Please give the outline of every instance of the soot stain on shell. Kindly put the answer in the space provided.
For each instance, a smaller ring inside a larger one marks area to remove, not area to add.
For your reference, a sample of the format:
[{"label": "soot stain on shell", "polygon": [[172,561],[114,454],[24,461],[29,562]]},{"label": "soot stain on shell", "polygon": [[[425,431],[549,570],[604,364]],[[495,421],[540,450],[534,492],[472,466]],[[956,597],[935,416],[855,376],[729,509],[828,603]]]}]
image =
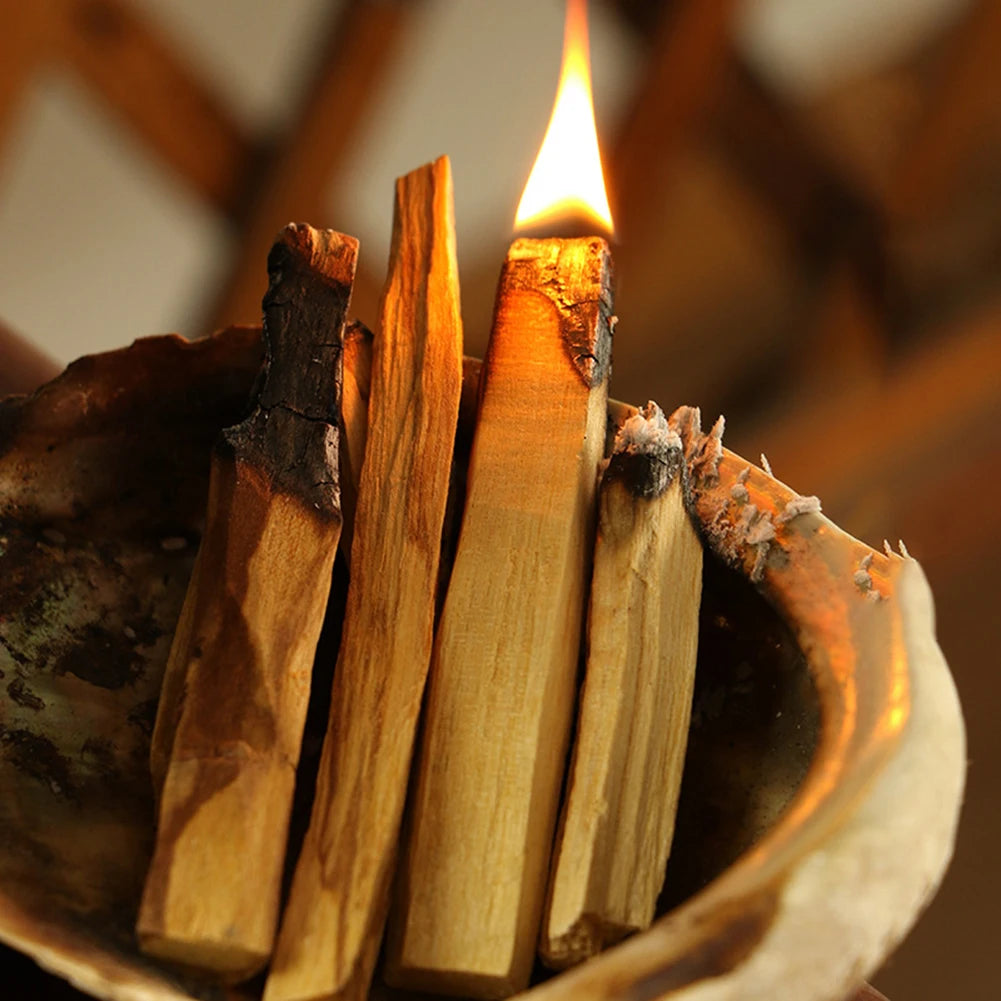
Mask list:
[{"label": "soot stain on shell", "polygon": [[0,749],[15,768],[49,788],[54,793],[75,800],[75,793],[70,774],[70,763],[51,740],[22,728],[10,729],[0,725]]},{"label": "soot stain on shell", "polygon": [[17,677],[7,684],[6,690],[11,699],[20,706],[37,712],[45,709],[45,702],[30,689],[23,678]]},{"label": "soot stain on shell", "polygon": [[73,635],[53,667],[53,672],[57,675],[71,674],[84,681],[104,689],[118,689],[136,681],[143,674],[143,660],[135,652],[133,643],[124,632],[114,632],[96,623],[89,623]]},{"label": "soot stain on shell", "polygon": [[128,713],[127,722],[136,727],[148,738],[152,735],[156,717],[159,698],[155,698],[141,701]]}]

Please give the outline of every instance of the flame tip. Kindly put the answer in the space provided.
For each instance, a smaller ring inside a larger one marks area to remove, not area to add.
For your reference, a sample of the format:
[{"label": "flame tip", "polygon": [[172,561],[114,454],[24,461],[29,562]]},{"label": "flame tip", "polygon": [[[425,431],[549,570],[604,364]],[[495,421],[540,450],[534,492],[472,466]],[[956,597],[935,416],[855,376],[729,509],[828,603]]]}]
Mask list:
[{"label": "flame tip", "polygon": [[543,225],[572,216],[584,216],[603,232],[612,235],[614,226],[605,188],[594,118],[590,71],[586,0],[567,0],[562,67],[554,106],[546,133],[522,195],[515,218],[515,230]]}]

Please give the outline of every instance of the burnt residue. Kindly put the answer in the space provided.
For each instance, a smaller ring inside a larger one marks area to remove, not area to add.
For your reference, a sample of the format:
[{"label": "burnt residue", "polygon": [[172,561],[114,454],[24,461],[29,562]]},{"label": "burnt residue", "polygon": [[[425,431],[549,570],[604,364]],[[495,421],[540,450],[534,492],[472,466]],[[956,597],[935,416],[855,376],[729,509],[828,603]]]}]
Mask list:
[{"label": "burnt residue", "polygon": [[127,722],[131,725],[136,727],[147,737],[151,736],[154,728],[159,700],[155,698],[142,701],[135,706],[127,715]]},{"label": "burnt residue", "polygon": [[[29,658],[14,645],[14,644],[0,632],[0,648],[3,648],[14,663],[22,667],[29,667]],[[0,677],[5,676],[0,671]]]},{"label": "burnt residue", "polygon": [[714,910],[711,920],[693,947],[655,971],[640,977],[628,985],[621,996],[632,1001],[649,1001],[702,980],[724,975],[734,970],[748,957],[770,929],[777,910],[777,893],[761,893],[750,899],[730,902],[725,910]]},{"label": "burnt residue", "polygon": [[123,630],[123,634],[136,646],[152,646],[165,634],[165,630],[152,614],[147,613],[129,618]]},{"label": "burnt residue", "polygon": [[617,431],[605,476],[606,481],[620,481],[636,498],[651,499],[662,495],[684,468],[684,458],[681,440],[677,433],[670,429],[662,411],[656,403],[650,402],[636,414],[629,417]]},{"label": "burnt residue", "polygon": [[568,356],[587,388],[595,388],[607,380],[611,372],[612,338],[615,323],[612,259],[607,241],[598,237],[569,239],[517,239],[510,248],[501,281],[501,292],[518,289],[544,293],[559,312],[562,338]]},{"label": "burnt residue", "polygon": [[115,747],[111,740],[94,737],[89,737],[83,743],[80,750],[80,758],[94,771],[105,778],[114,779],[118,773]]},{"label": "burnt residue", "polygon": [[141,677],[144,667],[144,660],[135,650],[133,642],[122,630],[112,630],[98,623],[93,622],[73,631],[51,669],[56,676],[69,674],[98,687],[108,689],[119,689],[134,682]]},{"label": "burnt residue", "polygon": [[38,712],[45,708],[45,703],[43,699],[32,692],[23,678],[16,677],[6,685],[7,694],[18,706]]},{"label": "burnt residue", "polygon": [[49,739],[22,728],[7,728],[0,724],[0,749],[5,757],[17,770],[41,783],[53,793],[71,799],[75,799],[75,791],[71,779],[70,762]]},{"label": "burnt residue", "polygon": [[303,224],[292,224],[281,232],[268,257],[269,286],[263,301],[265,360],[258,383],[255,409],[244,422],[223,432],[216,451],[226,461],[233,457],[244,460],[268,475],[278,488],[300,498],[320,515],[339,520],[338,431],[341,397],[343,330],[355,268],[358,241],[329,230],[317,230]]},{"label": "burnt residue", "polygon": [[609,461],[604,479],[609,482],[620,481],[636,498],[651,499],[662,495],[674,481],[682,466],[682,455],[680,450],[668,450],[661,454],[643,453],[613,453]]}]

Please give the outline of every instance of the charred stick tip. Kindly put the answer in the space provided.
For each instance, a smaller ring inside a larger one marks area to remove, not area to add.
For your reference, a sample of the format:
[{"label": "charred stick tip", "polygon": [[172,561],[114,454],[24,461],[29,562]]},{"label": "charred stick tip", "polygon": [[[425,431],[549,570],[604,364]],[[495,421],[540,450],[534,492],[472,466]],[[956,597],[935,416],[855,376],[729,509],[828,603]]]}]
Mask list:
[{"label": "charred stick tip", "polygon": [[616,433],[612,453],[605,476],[608,481],[619,480],[637,498],[654,498],[664,494],[680,471],[683,463],[683,448],[681,438],[676,430],[672,429],[660,407],[652,401],[623,423]]}]

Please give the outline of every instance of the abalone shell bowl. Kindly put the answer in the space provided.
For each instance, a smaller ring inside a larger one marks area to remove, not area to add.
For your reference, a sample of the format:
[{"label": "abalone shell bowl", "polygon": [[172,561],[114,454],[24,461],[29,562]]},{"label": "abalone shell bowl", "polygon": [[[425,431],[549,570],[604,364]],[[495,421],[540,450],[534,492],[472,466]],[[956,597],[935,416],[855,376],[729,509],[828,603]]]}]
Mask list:
[{"label": "abalone shell bowl", "polygon": [[[536,1001],[675,998],[696,1000],[789,997],[802,1001],[842,1001],[907,931],[939,882],[951,854],[965,764],[964,730],[952,679],[935,640],[933,604],[921,567],[907,556],[875,552],[842,531],[782,483],[722,448],[690,419],[684,428],[692,514],[707,546],[696,689],[675,840],[657,918],[651,927],[568,972],[539,976],[528,992]],[[260,330],[236,327],[197,344],[170,337],[146,339],[120,351],[83,358],[35,394],[0,402],[0,941],[0,968],[8,985],[21,978],[32,996],[170,1001],[260,996],[261,980],[229,990],[199,981],[141,955],[132,929],[152,842],[154,814],[147,755],[162,673],[200,536],[211,444],[219,429],[241,419],[261,359]],[[309,775],[318,757],[339,617],[334,599],[321,643],[301,766],[304,791],[293,815],[292,853],[308,816]],[[740,532],[737,496],[774,525],[773,539]],[[379,985],[372,996],[395,996]]]}]

